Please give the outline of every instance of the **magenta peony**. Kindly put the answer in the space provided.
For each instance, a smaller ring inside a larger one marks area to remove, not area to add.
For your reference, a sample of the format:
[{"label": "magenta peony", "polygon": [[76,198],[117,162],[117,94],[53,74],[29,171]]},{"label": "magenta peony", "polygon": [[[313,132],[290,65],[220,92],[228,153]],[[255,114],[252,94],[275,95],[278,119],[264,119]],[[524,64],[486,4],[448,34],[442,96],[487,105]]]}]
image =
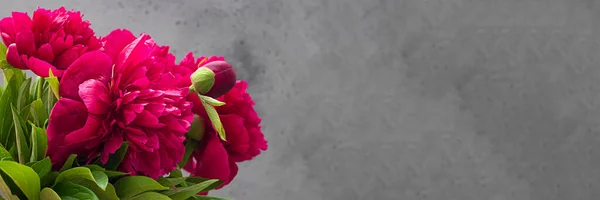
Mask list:
[{"label": "magenta peony", "polygon": [[168,52],[168,47],[157,46],[149,35],[143,34],[137,38],[128,30],[115,30],[105,37],[100,39],[103,45],[103,52],[97,51],[85,53],[69,66],[63,75],[60,86],[61,98],[51,112],[48,128],[49,144],[48,154],[54,163],[62,163],[70,153],[91,159],[100,156],[101,163],[106,163],[111,155],[126,141],[130,144],[119,170],[135,174],[145,175],[155,179],[175,169],[185,153],[184,140],[193,118],[192,109],[193,104],[185,98],[189,92],[189,84],[185,84],[182,78],[187,76],[189,81],[189,70],[182,70],[179,66],[174,64],[175,57]]},{"label": "magenta peony", "polygon": [[[225,186],[236,176],[238,169],[236,162],[251,160],[263,151],[267,150],[268,145],[261,130],[260,124],[261,120],[253,108],[254,103],[250,95],[246,92],[247,84],[245,81],[237,81],[233,88],[224,95],[217,99],[227,104],[216,108],[227,135],[226,137],[227,141],[222,141],[208,120],[203,120],[206,128],[204,137],[200,143],[200,148],[192,154],[193,159],[190,159],[185,167],[186,170],[190,172],[195,176],[207,178],[221,179],[225,182],[221,187]],[[195,102],[194,112],[206,119],[208,119],[198,97],[190,99]]]},{"label": "magenta peony", "polygon": [[61,8],[54,10],[39,8],[33,13],[33,18],[30,18],[27,13],[19,12],[13,12],[11,17],[7,17],[0,20],[0,32],[3,42],[8,48],[6,55],[7,62],[16,68],[25,69],[29,69],[39,76],[44,77],[48,77],[50,68],[54,75],[60,77],[67,68],[80,56],[86,52],[97,50],[101,47],[98,40],[94,35],[94,31],[90,28],[90,22],[82,20],[80,12],[66,10],[63,6]]}]

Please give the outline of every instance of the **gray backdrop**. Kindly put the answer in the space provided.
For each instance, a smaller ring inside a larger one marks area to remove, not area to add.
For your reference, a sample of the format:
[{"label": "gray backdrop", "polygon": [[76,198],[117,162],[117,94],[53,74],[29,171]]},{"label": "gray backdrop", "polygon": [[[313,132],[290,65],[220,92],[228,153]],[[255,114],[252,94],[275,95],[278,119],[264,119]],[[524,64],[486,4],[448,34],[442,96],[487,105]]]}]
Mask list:
[{"label": "gray backdrop", "polygon": [[119,27],[149,33],[161,44],[173,46],[173,51],[179,58],[189,51],[205,55],[222,54],[235,65],[241,78],[247,79],[258,110],[264,119],[264,131],[270,143],[270,149],[254,161],[242,164],[240,173],[231,186],[214,194],[242,200],[521,200],[600,200],[600,125],[600,71],[599,66],[600,2],[592,0],[304,0],[104,0],[32,1],[0,0],[0,13],[7,16],[11,10],[32,11],[39,5],[54,8],[62,4],[83,11],[100,35]]}]

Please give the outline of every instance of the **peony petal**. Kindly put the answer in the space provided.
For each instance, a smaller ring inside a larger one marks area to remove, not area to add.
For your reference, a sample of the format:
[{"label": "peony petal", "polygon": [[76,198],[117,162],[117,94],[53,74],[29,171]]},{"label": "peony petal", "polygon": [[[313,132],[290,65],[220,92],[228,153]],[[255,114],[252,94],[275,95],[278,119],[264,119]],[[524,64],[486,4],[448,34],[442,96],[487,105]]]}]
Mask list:
[{"label": "peony petal", "polygon": [[24,12],[12,12],[12,17],[14,21],[15,26],[15,30],[17,33],[27,31],[31,31],[32,23],[32,21],[28,14]]},{"label": "peony petal", "polygon": [[151,113],[147,111],[143,111],[137,115],[133,123],[140,126],[151,127],[153,127],[160,123],[159,122],[158,118]]},{"label": "peony petal", "polygon": [[52,72],[55,76],[60,77],[61,77],[63,72],[58,70],[54,66],[47,62],[34,57],[32,57],[28,60],[27,65],[27,67],[33,72],[37,75],[43,77],[49,77],[49,70],[52,70]]},{"label": "peony petal", "polygon": [[12,17],[7,17],[0,20],[0,33],[2,33],[2,38],[5,45],[5,46],[9,46],[12,43],[14,43],[15,31],[15,27],[14,21]]},{"label": "peony petal", "polygon": [[261,132],[260,127],[254,127],[252,128],[248,128],[248,132],[251,140],[250,143],[253,148],[265,151],[268,149],[268,143],[265,139],[264,134]]},{"label": "peony petal", "polygon": [[38,48],[37,53],[37,57],[40,58],[40,59],[50,63],[54,60],[54,56],[51,45],[47,43],[45,43]]},{"label": "peony petal", "polygon": [[6,56],[7,62],[11,65],[16,68],[23,69],[27,69],[21,58],[21,57],[18,52],[17,47],[15,43],[11,44],[10,44],[7,49]]},{"label": "peony petal", "polygon": [[244,125],[244,119],[239,116],[235,115],[219,115],[220,119],[227,134],[227,147],[228,151],[232,151],[235,153],[243,154],[247,152],[250,146],[250,138],[245,126]]},{"label": "peony petal", "polygon": [[58,69],[67,69],[81,54],[86,53],[81,51],[85,49],[83,45],[76,45],[72,47],[63,52],[62,54],[58,55],[54,63]]},{"label": "peony petal", "polygon": [[145,108],[147,110],[151,113],[156,116],[161,116],[165,110],[165,104],[151,103],[146,105]]},{"label": "peony petal", "polygon": [[110,98],[109,96],[110,94],[107,87],[102,83],[94,79],[90,79],[80,84],[79,89],[79,95],[83,101],[87,108],[89,113],[96,114],[100,115],[108,113],[108,109],[111,101],[106,101]]},{"label": "peony petal", "polygon": [[230,181],[231,174],[231,170],[227,152],[221,143],[219,138],[214,134],[206,137],[206,145],[202,152],[198,152],[194,153],[196,161],[197,161],[195,171],[194,169],[193,175],[205,178],[216,179],[224,180],[226,183]]},{"label": "peony petal", "polygon": [[85,105],[82,103],[71,99],[65,98],[61,98],[56,103],[51,111],[49,119],[48,124],[47,132],[49,140],[53,140],[53,138],[59,136],[63,136],[75,130],[79,129],[84,126],[87,119],[87,111]]},{"label": "peony petal", "polygon": [[162,122],[166,124],[168,128],[174,131],[176,131],[184,133],[188,131],[189,131],[189,127],[187,128],[183,126],[179,122],[179,121],[172,116],[164,116],[166,117],[162,117]]},{"label": "peony petal", "polygon": [[133,92],[128,92],[123,95],[122,100],[124,104],[128,104],[132,101],[139,96],[140,92],[141,91],[131,91]]},{"label": "peony petal", "polygon": [[27,31],[18,32],[16,35],[16,40],[17,48],[19,53],[22,54],[34,55],[36,52],[36,47],[33,32],[32,34],[31,30],[27,30]]},{"label": "peony petal", "polygon": [[155,45],[150,44],[154,44],[150,36],[146,34],[142,34],[142,35],[132,42],[126,46],[122,50],[117,58],[116,67],[115,71],[124,73],[132,69],[126,69],[125,66],[129,66],[134,67],[138,65],[149,57],[152,49]]},{"label": "peony petal", "polygon": [[50,14],[50,10],[40,8],[33,12],[33,19],[32,28],[35,32],[39,32],[39,33],[43,32],[48,29],[52,21]]},{"label": "peony petal", "polygon": [[67,134],[65,138],[65,141],[71,143],[76,143],[97,138],[101,134],[99,130],[102,124],[102,120],[98,116],[92,115],[88,115],[85,125],[81,128],[72,132]]},{"label": "peony petal", "polygon": [[100,39],[103,44],[104,52],[110,56],[114,63],[117,63],[117,58],[118,56],[125,47],[136,39],[135,35],[128,30],[126,29],[118,29],[114,30],[104,37]]},{"label": "peony petal", "polygon": [[123,111],[123,116],[125,121],[125,125],[128,125],[135,120],[137,114],[133,111],[135,110],[129,109],[127,109]]},{"label": "peony petal", "polygon": [[109,140],[105,143],[105,145],[103,149],[103,152],[101,156],[101,162],[105,164],[108,161],[109,157],[110,154],[114,154],[121,146],[123,142],[123,140],[122,136],[120,132],[116,132],[113,136],[111,136]]},{"label": "peony petal", "polygon": [[63,77],[62,77],[59,91],[61,96],[77,100],[81,99],[78,92],[80,84],[89,79],[95,79],[107,85],[110,79],[112,72],[112,61],[107,55],[99,51],[93,51],[84,54],[75,61],[65,72]]},{"label": "peony petal", "polygon": [[51,46],[52,44],[54,55],[59,55],[72,46],[73,46],[72,36],[68,35],[65,33],[63,28],[60,28],[56,33],[55,31],[51,37],[50,42]]},{"label": "peony petal", "polygon": [[179,65],[188,69],[190,73],[196,70],[198,67],[192,52],[189,52],[181,61]]},{"label": "peony petal", "polygon": [[133,161],[133,167],[137,170],[141,172],[151,178],[156,179],[161,175],[160,171],[161,157],[158,152],[140,152],[138,153],[138,157],[137,159]]}]

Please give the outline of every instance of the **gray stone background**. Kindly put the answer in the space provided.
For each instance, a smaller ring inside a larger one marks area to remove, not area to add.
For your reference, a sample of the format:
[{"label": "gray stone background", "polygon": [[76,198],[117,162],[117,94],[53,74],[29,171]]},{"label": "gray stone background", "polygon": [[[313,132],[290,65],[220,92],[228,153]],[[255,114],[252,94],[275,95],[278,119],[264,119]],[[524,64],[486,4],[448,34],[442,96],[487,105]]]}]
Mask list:
[{"label": "gray stone background", "polygon": [[600,109],[600,44],[600,2],[592,0],[248,0],[102,0],[25,1],[0,0],[0,13],[7,16],[11,10],[32,11],[38,6],[54,8],[62,5],[81,10],[101,36],[118,27],[149,33],[161,44],[173,46],[173,51],[179,58],[189,51],[205,55],[223,55],[235,65],[241,78],[247,79],[259,113],[263,116],[264,131],[270,143],[270,149],[254,161],[242,164],[240,173],[231,186],[213,194],[241,200],[576,200],[600,200]]}]

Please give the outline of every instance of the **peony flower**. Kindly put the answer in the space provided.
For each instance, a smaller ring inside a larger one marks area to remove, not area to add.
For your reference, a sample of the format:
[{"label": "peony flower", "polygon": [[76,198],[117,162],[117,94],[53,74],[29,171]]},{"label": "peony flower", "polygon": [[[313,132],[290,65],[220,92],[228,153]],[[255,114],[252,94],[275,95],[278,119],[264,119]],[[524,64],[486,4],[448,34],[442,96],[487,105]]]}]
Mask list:
[{"label": "peony flower", "polygon": [[126,141],[130,144],[119,170],[135,174],[145,175],[155,179],[175,169],[185,153],[184,141],[186,132],[190,129],[190,124],[193,120],[192,103],[185,98],[189,92],[189,85],[181,85],[178,77],[186,76],[177,71],[178,66],[174,64],[175,57],[168,52],[168,47],[157,46],[149,35],[143,34],[137,38],[128,30],[115,30],[101,40],[104,46],[104,52],[96,51],[86,53],[76,60],[65,72],[62,78],[59,90],[62,98],[57,102],[51,113],[48,127],[49,145],[48,154],[54,163],[62,163],[68,155],[74,153],[92,160],[99,156],[102,163],[106,163],[111,155]]},{"label": "peony flower", "polygon": [[30,69],[36,74],[43,77],[48,77],[50,68],[54,75],[60,77],[64,71],[80,56],[86,52],[98,50],[100,45],[92,30],[88,21],[83,21],[80,12],[72,11],[67,11],[63,6],[55,10],[51,10],[40,8],[33,12],[33,18],[30,18],[27,13],[19,12],[13,12],[11,17],[7,17],[0,20],[0,34],[4,43],[8,48],[6,55],[7,62],[13,66],[20,69]]},{"label": "peony flower", "polygon": [[[193,159],[190,159],[185,167],[185,169],[194,175],[199,177],[219,179],[224,181],[222,187],[228,184],[236,175],[238,169],[236,163],[253,159],[263,151],[267,150],[268,145],[261,130],[260,124],[261,120],[253,108],[254,103],[250,95],[246,92],[247,84],[245,81],[237,81],[233,88],[224,95],[217,99],[227,104],[216,108],[227,135],[226,137],[227,141],[222,141],[208,120],[202,120],[206,128],[204,136],[199,143],[199,149],[192,154]],[[198,97],[192,99],[195,104],[194,111],[205,119],[209,119],[208,118]]]}]

